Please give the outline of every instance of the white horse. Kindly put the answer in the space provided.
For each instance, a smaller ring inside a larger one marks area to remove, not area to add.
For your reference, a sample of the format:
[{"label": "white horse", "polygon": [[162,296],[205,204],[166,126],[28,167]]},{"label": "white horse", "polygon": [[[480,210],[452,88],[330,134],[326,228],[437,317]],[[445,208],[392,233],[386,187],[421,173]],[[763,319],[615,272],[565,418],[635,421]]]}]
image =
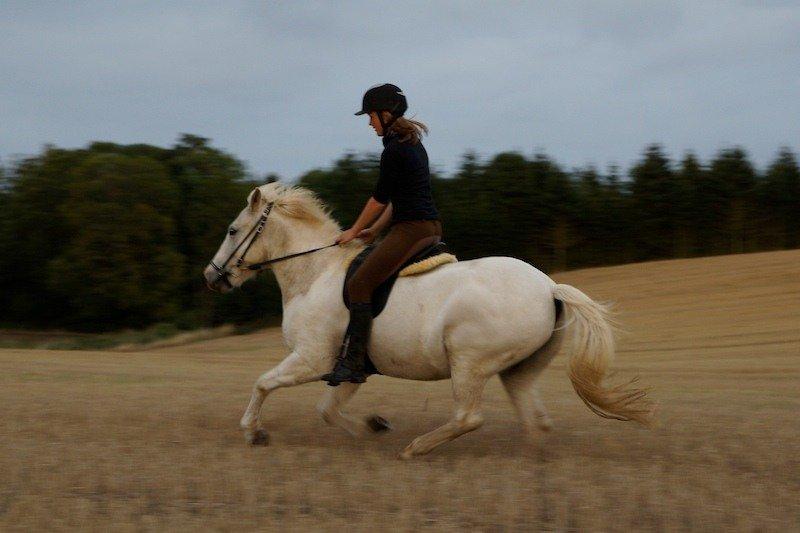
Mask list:
[{"label": "white horse", "polygon": [[[416,380],[451,379],[456,409],[449,422],[413,440],[401,454],[402,459],[427,453],[438,446],[481,426],[480,399],[487,379],[499,373],[527,434],[551,428],[551,421],[538,396],[535,379],[557,354],[565,337],[570,341],[569,377],[580,398],[600,416],[648,423],[652,411],[643,391],[622,386],[608,387],[602,383],[614,351],[614,336],[607,309],[570,285],[558,284],[528,263],[509,257],[490,257],[447,264],[421,275],[398,278],[384,311],[374,321],[367,351],[376,368],[386,376]],[[241,424],[249,444],[266,444],[268,436],[258,422],[264,398],[275,389],[316,381],[333,367],[349,318],[341,297],[348,262],[365,247],[355,240],[346,245],[332,247],[272,264],[282,295],[284,340],[291,351],[281,363],[258,378]],[[210,287],[224,291],[237,287],[258,273],[248,265],[331,244],[342,230],[315,195],[306,189],[271,183],[252,190],[246,207],[237,215],[211,264],[204,273]],[[325,421],[357,436],[378,428],[373,424],[344,414],[341,410],[360,385],[345,383],[337,387],[327,387],[317,408]],[[557,323],[555,299],[563,303],[563,312]],[[227,265],[238,252],[240,260]]]}]

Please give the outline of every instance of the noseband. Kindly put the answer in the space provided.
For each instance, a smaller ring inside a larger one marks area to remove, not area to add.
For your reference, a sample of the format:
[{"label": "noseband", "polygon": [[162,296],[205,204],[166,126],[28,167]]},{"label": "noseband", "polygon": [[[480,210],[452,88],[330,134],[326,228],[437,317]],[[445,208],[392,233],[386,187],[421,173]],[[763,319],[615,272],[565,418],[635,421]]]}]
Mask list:
[{"label": "noseband", "polygon": [[[269,202],[265,208],[256,224],[250,230],[245,237],[220,266],[216,265],[212,260],[209,264],[217,273],[217,278],[213,281],[216,283],[223,281],[230,285],[228,278],[232,273],[226,269],[227,266],[237,253],[242,246],[247,242],[247,245],[238,258],[235,263],[235,267],[239,268],[243,265],[245,257],[254,242],[263,231],[273,206],[273,202]],[[301,252],[299,252],[257,263],[246,265],[245,268],[252,271],[260,271],[268,268],[271,264],[331,247],[335,246],[339,243],[334,243],[325,246]]]}]

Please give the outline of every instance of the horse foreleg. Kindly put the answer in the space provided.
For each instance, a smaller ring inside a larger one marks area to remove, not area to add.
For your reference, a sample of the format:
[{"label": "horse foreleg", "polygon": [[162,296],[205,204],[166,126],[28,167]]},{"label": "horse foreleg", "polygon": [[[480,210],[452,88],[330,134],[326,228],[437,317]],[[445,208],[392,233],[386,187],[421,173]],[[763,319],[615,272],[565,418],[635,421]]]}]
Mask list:
[{"label": "horse foreleg", "polygon": [[391,425],[382,417],[375,415],[371,416],[364,420],[350,416],[340,410],[352,397],[358,389],[361,384],[343,383],[335,388],[328,388],[325,394],[318,404],[317,409],[324,421],[329,424],[343,429],[354,437],[361,437],[369,433],[378,433],[391,429]]},{"label": "horse foreleg", "polygon": [[336,387],[329,387],[318,404],[317,409],[324,421],[329,424],[343,429],[354,437],[364,436],[367,432],[367,423],[343,413],[339,410],[355,393],[361,385],[353,383],[343,383]]},{"label": "horse foreleg", "polygon": [[319,379],[327,369],[321,368],[316,368],[294,351],[278,365],[258,378],[253,389],[249,404],[241,420],[240,424],[245,433],[245,437],[248,444],[259,445],[267,444],[267,433],[260,427],[259,418],[262,405],[267,395],[275,389],[298,385]]},{"label": "horse foreleg", "polygon": [[456,406],[453,418],[447,423],[428,433],[418,437],[407,446],[399,456],[403,459],[408,459],[416,455],[426,454],[440,445],[478,428],[483,424],[483,418],[479,410],[480,399],[488,377],[475,375],[466,370],[457,372],[454,368],[451,378]]},{"label": "horse foreleg", "polygon": [[352,436],[357,437],[365,436],[369,430],[367,422],[343,413],[340,409],[349,401],[359,388],[360,384],[350,383],[343,383],[336,387],[327,389],[323,397],[317,405],[317,409],[324,421],[329,424],[343,429]]}]

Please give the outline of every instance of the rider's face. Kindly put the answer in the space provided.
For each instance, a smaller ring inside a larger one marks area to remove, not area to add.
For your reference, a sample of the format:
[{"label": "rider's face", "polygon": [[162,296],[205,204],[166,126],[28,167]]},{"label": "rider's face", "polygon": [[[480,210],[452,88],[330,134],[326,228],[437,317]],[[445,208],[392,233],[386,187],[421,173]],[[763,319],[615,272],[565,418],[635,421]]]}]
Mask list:
[{"label": "rider's face", "polygon": [[379,120],[377,112],[371,111],[373,112],[369,112],[370,121],[369,124],[375,131],[378,136],[383,136],[383,129]]}]

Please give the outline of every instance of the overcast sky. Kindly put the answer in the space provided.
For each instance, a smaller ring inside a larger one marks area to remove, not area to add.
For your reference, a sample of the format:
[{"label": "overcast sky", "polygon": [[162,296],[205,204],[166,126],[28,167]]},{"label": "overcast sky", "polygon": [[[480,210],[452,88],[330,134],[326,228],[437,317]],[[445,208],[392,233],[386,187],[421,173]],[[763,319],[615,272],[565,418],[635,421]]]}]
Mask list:
[{"label": "overcast sky", "polygon": [[377,151],[382,147],[363,117],[353,117],[365,89],[381,81],[399,84],[409,99],[409,113],[428,124],[432,132],[425,142],[433,168],[449,174],[469,148],[487,157],[504,150],[543,151],[567,168],[592,164],[604,169],[613,162],[627,169],[648,142],[661,142],[676,159],[690,148],[706,161],[722,147],[741,144],[760,168],[772,160],[781,145],[800,148],[800,1],[589,1],[513,2],[507,1],[331,2],[109,2],[0,1],[0,157],[5,164],[22,155],[38,153],[44,143],[77,148],[93,140],[172,145],[181,131],[201,135],[245,161],[253,174],[275,172],[290,180],[315,167],[325,167],[346,151]]}]

